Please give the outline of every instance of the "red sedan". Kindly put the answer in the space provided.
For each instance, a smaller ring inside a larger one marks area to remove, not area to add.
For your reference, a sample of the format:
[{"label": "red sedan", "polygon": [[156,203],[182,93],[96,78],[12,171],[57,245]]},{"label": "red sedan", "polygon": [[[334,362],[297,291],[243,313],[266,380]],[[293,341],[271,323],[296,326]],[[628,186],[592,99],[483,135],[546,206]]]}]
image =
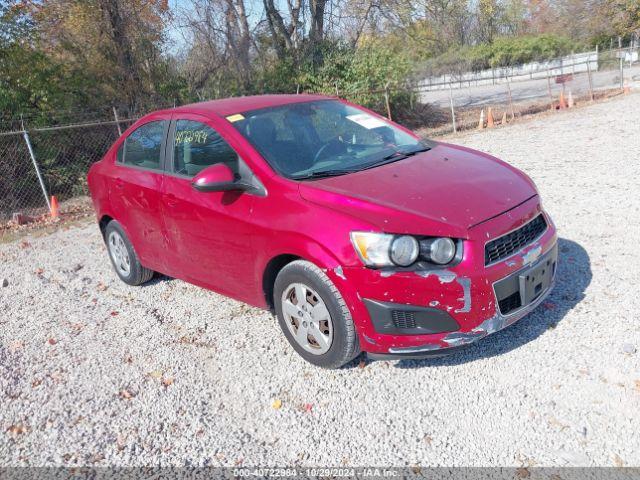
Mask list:
[{"label": "red sedan", "polygon": [[269,95],[211,101],[152,113],[132,125],[89,172],[88,180],[100,227],[117,275],[129,285],[143,284],[157,271],[274,312],[289,343],[307,361],[326,368],[340,367],[363,351],[374,356],[403,358],[447,354],[516,322],[542,302],[553,286],[557,259],[557,238],[554,225],[542,208],[536,187],[525,174],[492,156],[458,146],[421,140],[413,133],[365,109],[341,100],[317,95]]}]

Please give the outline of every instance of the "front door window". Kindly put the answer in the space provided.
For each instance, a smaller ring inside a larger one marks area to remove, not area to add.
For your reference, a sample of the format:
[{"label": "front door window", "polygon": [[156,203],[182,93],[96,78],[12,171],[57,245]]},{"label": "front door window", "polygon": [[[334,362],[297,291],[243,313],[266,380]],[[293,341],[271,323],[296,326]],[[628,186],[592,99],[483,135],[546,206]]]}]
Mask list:
[{"label": "front door window", "polygon": [[205,168],[218,163],[225,163],[235,174],[239,174],[238,155],[218,133],[210,127],[203,123],[190,120],[177,120],[176,125],[173,161],[173,172],[177,174],[192,177],[196,175]]}]

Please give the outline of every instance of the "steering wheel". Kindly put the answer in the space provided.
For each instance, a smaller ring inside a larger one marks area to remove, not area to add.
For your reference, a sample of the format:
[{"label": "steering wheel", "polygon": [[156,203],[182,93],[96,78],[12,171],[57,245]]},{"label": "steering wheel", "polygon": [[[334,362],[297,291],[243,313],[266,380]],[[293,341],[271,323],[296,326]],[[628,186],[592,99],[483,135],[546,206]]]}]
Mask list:
[{"label": "steering wheel", "polygon": [[[342,151],[346,151],[346,147],[343,142],[337,136],[320,147],[315,155],[313,160],[313,164],[317,163],[321,159],[328,154],[335,153]],[[332,147],[334,147],[334,151],[329,150]]]}]

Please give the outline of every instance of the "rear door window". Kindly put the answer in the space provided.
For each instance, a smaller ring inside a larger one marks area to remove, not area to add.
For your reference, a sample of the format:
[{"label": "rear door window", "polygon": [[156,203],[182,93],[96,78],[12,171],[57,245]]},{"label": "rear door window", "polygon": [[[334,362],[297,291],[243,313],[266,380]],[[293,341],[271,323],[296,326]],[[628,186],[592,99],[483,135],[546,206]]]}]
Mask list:
[{"label": "rear door window", "polygon": [[162,145],[165,133],[167,121],[154,121],[143,125],[137,129],[128,136],[120,147],[117,153],[117,161],[125,165],[129,165],[149,169],[162,170],[161,156],[162,152]]}]

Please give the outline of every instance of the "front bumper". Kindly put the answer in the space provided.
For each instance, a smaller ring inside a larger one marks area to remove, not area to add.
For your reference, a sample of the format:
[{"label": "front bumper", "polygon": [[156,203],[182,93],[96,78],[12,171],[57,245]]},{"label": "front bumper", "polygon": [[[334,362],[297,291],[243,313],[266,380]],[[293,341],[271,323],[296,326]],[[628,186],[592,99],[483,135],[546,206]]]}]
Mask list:
[{"label": "front bumper", "polygon": [[[555,284],[555,268],[554,270],[552,280],[539,294],[534,300],[510,314],[504,315],[498,309],[493,316],[485,320],[479,325],[468,332],[451,332],[442,338],[441,343],[427,343],[422,346],[389,348],[387,356],[392,356],[396,358],[413,358],[430,357],[453,353],[462,347],[467,346],[491,334],[499,331],[513,324],[528,314],[540,305],[552,290]],[[522,276],[519,274],[535,269],[540,265],[551,262],[555,265],[557,261],[557,243],[551,250],[536,262],[515,272],[512,276]]]},{"label": "front bumper", "polygon": [[[545,275],[543,290],[526,291],[521,305],[505,314],[500,310],[499,301],[503,295],[510,294],[522,273],[552,259],[554,264],[557,257],[557,236],[552,220],[544,214],[549,227],[539,238],[510,257],[485,267],[484,245],[487,240],[515,228],[542,212],[537,201],[522,205],[505,214],[473,228],[465,243],[464,258],[458,266],[443,270],[388,272],[357,267],[346,268],[333,278],[344,297],[356,323],[362,349],[373,356],[391,356],[400,358],[444,355],[471,344],[518,321],[542,303],[554,286],[555,271]],[[390,317],[387,313],[377,314],[371,307],[372,301],[379,307],[416,312],[425,320],[400,331],[381,319]],[[496,295],[496,284],[500,294]]]}]

